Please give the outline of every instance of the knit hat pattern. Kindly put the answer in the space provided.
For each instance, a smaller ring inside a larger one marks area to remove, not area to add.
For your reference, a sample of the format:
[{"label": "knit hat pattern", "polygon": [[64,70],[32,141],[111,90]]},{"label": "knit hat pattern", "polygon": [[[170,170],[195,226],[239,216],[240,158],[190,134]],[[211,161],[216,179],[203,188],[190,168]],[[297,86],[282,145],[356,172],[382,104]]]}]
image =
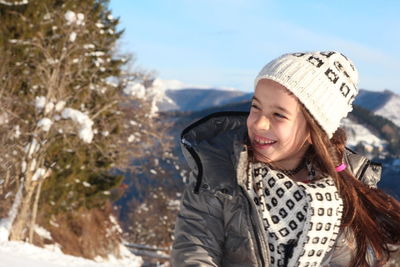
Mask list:
[{"label": "knit hat pattern", "polygon": [[279,83],[285,87],[296,96],[326,133],[330,139],[339,126],[342,118],[346,117],[348,113],[352,110],[352,104],[358,92],[358,73],[353,64],[347,57],[338,52],[332,51],[326,52],[307,52],[286,54],[270,62],[260,71],[255,80],[255,88],[261,79],[269,79]]}]

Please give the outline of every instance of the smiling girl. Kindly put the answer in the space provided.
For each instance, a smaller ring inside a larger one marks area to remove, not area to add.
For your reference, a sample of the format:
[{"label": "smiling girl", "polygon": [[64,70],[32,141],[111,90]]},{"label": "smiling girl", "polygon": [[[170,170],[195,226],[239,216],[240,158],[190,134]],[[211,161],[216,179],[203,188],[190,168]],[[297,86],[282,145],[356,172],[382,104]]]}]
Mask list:
[{"label": "smiling girl", "polygon": [[212,114],[189,126],[182,133],[183,152],[192,171],[191,179],[184,192],[180,212],[177,219],[171,260],[173,266],[381,266],[390,256],[389,244],[400,245],[400,203],[376,188],[382,167],[345,148],[345,132],[339,127],[340,121],[352,110],[352,103],[358,91],[357,86],[358,75],[353,63],[338,51],[286,54],[268,63],[256,78],[250,113],[233,112]]}]

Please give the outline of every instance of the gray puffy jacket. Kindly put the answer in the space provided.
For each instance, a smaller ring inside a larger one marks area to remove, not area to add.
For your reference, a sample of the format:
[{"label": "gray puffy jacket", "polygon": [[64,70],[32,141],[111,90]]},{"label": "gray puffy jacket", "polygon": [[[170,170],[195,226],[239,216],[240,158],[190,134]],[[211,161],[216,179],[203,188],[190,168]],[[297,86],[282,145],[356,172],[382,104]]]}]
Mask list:
[{"label": "gray puffy jacket", "polygon": [[[183,194],[181,208],[176,222],[174,243],[171,258],[172,266],[269,266],[269,254],[267,246],[267,236],[257,213],[254,202],[250,201],[244,185],[247,178],[245,170],[247,159],[247,151],[243,141],[247,134],[246,121],[248,113],[242,112],[223,112],[209,115],[186,128],[182,134],[182,151],[192,171],[190,181]],[[380,177],[381,169],[379,165],[373,164],[366,158],[348,151],[345,158],[353,173],[366,184],[375,187]],[[322,266],[348,266],[351,259],[352,251],[343,232],[337,239],[335,248],[324,258]]]}]

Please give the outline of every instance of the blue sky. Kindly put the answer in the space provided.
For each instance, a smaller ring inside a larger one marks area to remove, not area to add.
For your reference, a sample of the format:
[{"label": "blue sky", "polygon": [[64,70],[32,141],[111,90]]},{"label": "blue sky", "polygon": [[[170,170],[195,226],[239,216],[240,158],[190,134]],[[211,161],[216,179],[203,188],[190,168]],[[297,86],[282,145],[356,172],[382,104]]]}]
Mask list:
[{"label": "blue sky", "polygon": [[110,7],[115,17],[120,17],[120,29],[126,29],[119,46],[123,51],[133,53],[136,58],[136,65],[148,70],[154,70],[161,79],[176,79],[188,84],[233,87],[245,91],[251,91],[254,77],[267,62],[284,53],[291,52],[319,50],[336,50],[342,52],[353,60],[360,73],[360,88],[377,91],[388,89],[400,94],[400,15],[400,1],[395,0],[377,1],[313,1],[227,0],[110,0]]}]

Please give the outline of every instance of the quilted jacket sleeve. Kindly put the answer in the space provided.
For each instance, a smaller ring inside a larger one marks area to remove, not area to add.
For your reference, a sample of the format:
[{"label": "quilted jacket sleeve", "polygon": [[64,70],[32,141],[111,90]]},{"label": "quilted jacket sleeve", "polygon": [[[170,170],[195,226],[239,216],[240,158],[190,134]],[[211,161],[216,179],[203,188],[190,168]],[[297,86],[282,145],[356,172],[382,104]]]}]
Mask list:
[{"label": "quilted jacket sleeve", "polygon": [[172,250],[171,259],[172,266],[176,267],[183,266],[220,266],[222,255],[222,249],[224,238],[224,231],[222,211],[222,201],[210,191],[202,188],[199,193],[193,193],[194,184],[190,184],[186,188],[183,194],[180,211],[177,218],[175,228],[175,238]]}]

